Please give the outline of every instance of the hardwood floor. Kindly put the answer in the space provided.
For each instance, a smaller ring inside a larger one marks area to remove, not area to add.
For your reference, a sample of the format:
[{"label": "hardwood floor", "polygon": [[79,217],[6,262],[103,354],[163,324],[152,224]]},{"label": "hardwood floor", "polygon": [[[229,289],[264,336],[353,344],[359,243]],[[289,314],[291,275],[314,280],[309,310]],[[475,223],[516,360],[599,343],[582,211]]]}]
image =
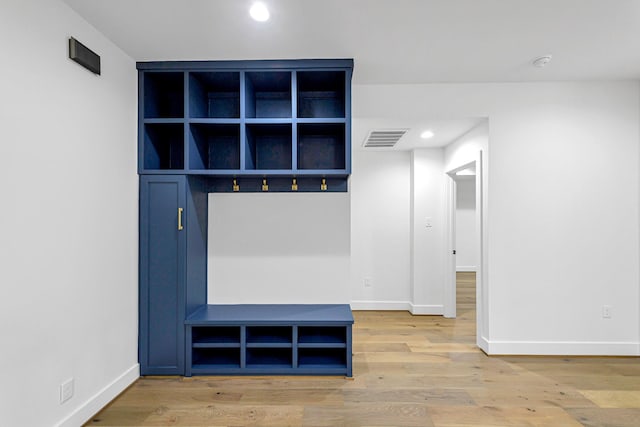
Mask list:
[{"label": "hardwood floor", "polygon": [[475,273],[458,273],[458,319],[446,319],[439,316],[412,316],[406,312],[354,312],[354,378],[320,377],[148,377],[140,379],[86,425],[91,426],[314,426],[422,426],[640,426],[640,358],[571,357],[488,357],[475,346]]}]

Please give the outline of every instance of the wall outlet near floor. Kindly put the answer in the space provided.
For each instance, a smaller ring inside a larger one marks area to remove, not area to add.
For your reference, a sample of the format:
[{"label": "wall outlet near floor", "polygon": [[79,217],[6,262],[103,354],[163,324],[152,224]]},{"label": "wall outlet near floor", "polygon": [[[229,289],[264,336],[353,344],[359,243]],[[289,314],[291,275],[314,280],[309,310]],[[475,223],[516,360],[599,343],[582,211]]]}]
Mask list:
[{"label": "wall outlet near floor", "polygon": [[365,277],[364,280],[364,287],[367,288],[371,288],[373,285],[373,279],[369,277]]},{"label": "wall outlet near floor", "polygon": [[74,390],[74,380],[75,379],[71,378],[63,382],[60,386],[60,404],[62,404],[68,400],[73,396]]},{"label": "wall outlet near floor", "polygon": [[612,316],[612,307],[609,305],[603,305],[602,310],[602,317],[605,319],[610,319]]}]

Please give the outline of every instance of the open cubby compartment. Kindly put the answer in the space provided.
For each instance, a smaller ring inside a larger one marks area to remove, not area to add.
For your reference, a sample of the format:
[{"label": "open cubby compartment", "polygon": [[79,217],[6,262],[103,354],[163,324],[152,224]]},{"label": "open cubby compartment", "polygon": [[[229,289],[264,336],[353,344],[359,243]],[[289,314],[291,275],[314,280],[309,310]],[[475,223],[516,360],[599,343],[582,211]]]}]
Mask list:
[{"label": "open cubby compartment", "polygon": [[247,348],[246,359],[246,364],[247,368],[265,366],[285,368],[292,368],[292,348]]},{"label": "open cubby compartment", "polygon": [[347,340],[346,328],[343,326],[334,327],[326,326],[300,326],[298,329],[298,344],[304,345],[308,344],[311,346],[315,345],[345,347]]},{"label": "open cubby compartment", "polygon": [[174,170],[184,169],[184,125],[181,123],[148,123],[144,125],[144,150],[143,169],[151,170],[155,169]]},{"label": "open cubby compartment", "polygon": [[190,125],[190,135],[189,168],[193,170],[221,169],[228,170],[236,170],[240,169],[240,126],[237,124],[221,124],[197,123]]},{"label": "open cubby compartment", "polygon": [[236,348],[194,348],[192,351],[192,367],[195,369],[210,367],[217,368],[240,368],[240,347]]},{"label": "open cubby compartment", "polygon": [[193,118],[240,118],[240,72],[191,72],[189,76],[189,116]]},{"label": "open cubby compartment", "polygon": [[246,132],[247,146],[245,160],[245,169],[254,170],[263,170],[292,169],[292,128],[291,124],[246,124]]},{"label": "open cubby compartment", "polygon": [[184,72],[144,72],[144,118],[182,118],[184,115]]},{"label": "open cubby compartment", "polygon": [[238,326],[201,326],[192,328],[192,342],[194,347],[202,346],[203,347],[227,346],[229,347],[233,346],[240,347],[241,338],[240,327]]},{"label": "open cubby compartment", "polygon": [[247,345],[252,344],[285,344],[290,347],[292,343],[292,326],[248,326],[246,329],[246,339]]},{"label": "open cubby compartment", "polygon": [[245,92],[246,96],[245,113],[245,117],[250,118],[292,118],[292,109],[291,72],[273,71],[265,71],[263,72],[245,72]]},{"label": "open cubby compartment", "polygon": [[328,123],[318,124],[302,123],[298,124],[297,137],[298,169],[333,169],[342,170],[346,168],[345,131],[345,123]]},{"label": "open cubby compartment", "polygon": [[300,118],[344,118],[346,101],[345,97],[346,89],[345,91],[346,80],[344,71],[298,71],[297,76],[297,116]]},{"label": "open cubby compartment", "polygon": [[324,367],[329,368],[341,367],[346,367],[347,363],[347,355],[345,349],[329,348],[300,348],[298,351],[298,367],[315,367],[320,368]]}]

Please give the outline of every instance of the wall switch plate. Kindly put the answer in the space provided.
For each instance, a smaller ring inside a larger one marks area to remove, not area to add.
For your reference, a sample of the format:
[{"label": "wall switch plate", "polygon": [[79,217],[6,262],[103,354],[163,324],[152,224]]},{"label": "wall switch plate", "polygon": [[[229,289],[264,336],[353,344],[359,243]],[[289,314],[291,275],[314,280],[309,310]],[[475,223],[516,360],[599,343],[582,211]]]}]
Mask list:
[{"label": "wall switch plate", "polygon": [[603,305],[602,310],[602,317],[605,319],[610,319],[612,316],[612,307],[609,305]]},{"label": "wall switch plate", "polygon": [[367,277],[365,278],[364,279],[364,287],[367,288],[371,288],[373,283],[373,282],[372,278],[368,277]]},{"label": "wall switch plate", "polygon": [[75,379],[71,378],[61,384],[60,387],[60,402],[61,404],[65,402],[70,399],[73,395],[74,391],[74,380]]}]

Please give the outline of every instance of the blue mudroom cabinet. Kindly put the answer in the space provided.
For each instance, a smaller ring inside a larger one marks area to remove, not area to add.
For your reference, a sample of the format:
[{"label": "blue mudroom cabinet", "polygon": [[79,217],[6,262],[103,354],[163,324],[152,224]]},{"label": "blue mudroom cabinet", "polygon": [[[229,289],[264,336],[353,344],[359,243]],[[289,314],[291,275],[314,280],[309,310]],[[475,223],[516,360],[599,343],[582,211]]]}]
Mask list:
[{"label": "blue mudroom cabinet", "polygon": [[[351,326],[353,319],[347,306],[340,309],[340,325],[335,318],[318,319],[318,306],[297,307],[272,305],[266,312],[255,306],[253,312],[264,313],[263,320],[252,318],[244,306],[235,314],[226,307],[207,305],[207,242],[208,192],[347,192],[351,163],[351,81],[353,60],[210,61],[142,62],[136,64],[139,72],[138,171],[140,177],[139,272],[139,357],[142,375],[285,373],[351,374]],[[268,327],[291,336],[285,347],[247,341],[247,334],[263,331]],[[215,342],[217,331],[225,338],[227,333],[238,337],[237,347],[207,343],[207,333]],[[256,371],[254,361],[265,355],[277,355],[287,363],[262,363]],[[296,310],[299,318],[270,325],[269,319],[280,319],[291,310]],[[221,316],[235,317],[235,324],[219,329]],[[228,366],[217,362],[237,352],[237,359]],[[322,341],[322,336],[329,342],[303,342],[307,339]],[[335,313],[335,309],[326,308],[325,314]],[[302,341],[294,341],[301,332]]]},{"label": "blue mudroom cabinet", "polygon": [[185,340],[184,321],[187,315],[206,303],[207,269],[207,215],[208,205],[206,183],[199,177],[152,175],[141,175],[140,179],[139,268],[139,359],[142,375],[183,375],[185,368]]}]

